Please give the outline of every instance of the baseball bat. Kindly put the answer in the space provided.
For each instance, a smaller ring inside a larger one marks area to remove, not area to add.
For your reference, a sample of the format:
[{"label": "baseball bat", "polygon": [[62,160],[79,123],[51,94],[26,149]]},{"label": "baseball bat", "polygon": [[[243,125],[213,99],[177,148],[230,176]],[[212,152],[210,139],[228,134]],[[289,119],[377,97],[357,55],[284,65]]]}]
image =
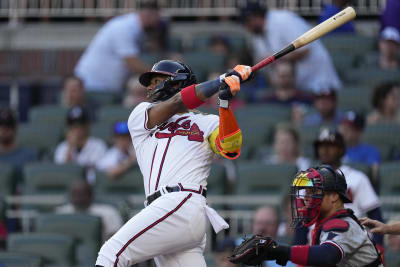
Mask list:
[{"label": "baseball bat", "polygon": [[348,7],[321,23],[311,29],[299,37],[290,44],[284,48],[272,55],[266,58],[258,63],[252,67],[252,71],[254,72],[278,59],[295,50],[308,44],[340,26],[349,21],[355,18],[356,14],[353,7]]}]

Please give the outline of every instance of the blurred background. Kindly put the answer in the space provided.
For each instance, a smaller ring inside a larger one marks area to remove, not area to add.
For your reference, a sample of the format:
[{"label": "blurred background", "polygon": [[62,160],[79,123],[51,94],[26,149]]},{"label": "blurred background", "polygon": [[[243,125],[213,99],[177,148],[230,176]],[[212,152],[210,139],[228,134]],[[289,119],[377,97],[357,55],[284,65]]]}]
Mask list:
[{"label": "blurred background", "polygon": [[[207,266],[235,266],[226,262],[225,258],[242,236],[257,233],[268,234],[287,243],[293,243],[293,230],[289,227],[291,218],[288,195],[290,181],[296,172],[324,161],[318,153],[318,133],[325,127],[341,133],[346,147],[345,155],[338,155],[340,161],[364,179],[358,186],[360,193],[351,192],[358,202],[378,196],[379,202],[373,207],[360,207],[360,216],[379,206],[386,222],[400,217],[400,1],[396,0],[173,0],[169,1],[101,0],[0,0],[0,266],[93,266],[100,245],[132,216],[143,208],[144,194],[142,178],[131,143],[126,121],[133,108],[146,99],[146,91],[138,82],[138,75],[163,58],[183,61],[193,69],[200,83],[213,78],[238,64],[252,65],[281,49],[307,30],[350,5],[356,9],[357,18],[319,40],[293,53],[258,72],[254,79],[244,85],[232,105],[243,134],[243,147],[238,161],[216,160],[210,172],[207,201],[230,223],[230,229],[215,235],[209,226],[206,252]],[[386,266],[400,266],[400,238],[392,237],[385,241]],[[204,112],[218,114],[214,97],[199,109]],[[363,194],[363,185],[373,187],[372,196]],[[151,261],[134,266],[156,266]]]}]

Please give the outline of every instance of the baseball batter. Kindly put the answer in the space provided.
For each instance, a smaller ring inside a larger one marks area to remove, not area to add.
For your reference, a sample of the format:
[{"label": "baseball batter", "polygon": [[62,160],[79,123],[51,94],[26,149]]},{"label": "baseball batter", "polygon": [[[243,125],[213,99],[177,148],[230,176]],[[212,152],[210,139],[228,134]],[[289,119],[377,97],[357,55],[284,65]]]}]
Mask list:
[{"label": "baseball batter", "polygon": [[[139,166],[143,175],[146,198],[145,208],[128,221],[122,228],[103,245],[98,255],[96,266],[110,267],[127,266],[154,258],[157,266],[207,266],[203,256],[207,218],[209,219],[216,232],[228,228],[227,223],[212,209],[206,205],[207,180],[213,157],[218,154],[232,160],[239,156],[242,140],[242,135],[229,105],[229,101],[240,88],[240,82],[249,78],[252,69],[248,66],[238,65],[228,74],[221,75],[218,79],[197,84],[195,76],[188,66],[177,61],[164,60],[155,64],[151,71],[141,75],[139,81],[147,88],[152,101],[139,104],[132,112],[128,120],[128,124]],[[203,114],[192,110],[219,91],[219,116]]]},{"label": "baseball batter", "polygon": [[346,193],[347,187],[345,176],[339,171],[335,171],[330,165],[322,165],[315,168],[311,168],[296,175],[291,186],[292,211],[293,223],[300,223],[306,226],[315,225],[312,235],[312,245],[283,246],[278,244],[269,237],[264,237],[258,240],[253,237],[241,246],[248,249],[250,243],[254,241],[256,249],[250,250],[236,249],[237,253],[230,258],[233,263],[248,262],[255,263],[262,260],[274,260],[281,265],[286,265],[288,260],[303,266],[358,266],[379,267],[383,266],[380,255],[365,229],[354,215],[352,209],[344,209],[344,203],[352,203]]}]

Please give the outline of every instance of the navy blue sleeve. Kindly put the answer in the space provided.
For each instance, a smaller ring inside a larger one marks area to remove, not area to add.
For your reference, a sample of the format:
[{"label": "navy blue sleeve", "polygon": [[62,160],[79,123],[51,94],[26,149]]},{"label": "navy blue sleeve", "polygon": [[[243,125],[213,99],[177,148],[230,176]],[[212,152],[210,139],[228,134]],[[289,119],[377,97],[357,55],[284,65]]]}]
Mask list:
[{"label": "navy blue sleeve", "polygon": [[[372,219],[377,220],[383,222],[382,213],[380,207],[379,207],[367,212],[367,216]],[[383,245],[383,235],[379,234],[374,234],[373,237],[373,241],[378,245],[384,246]]]},{"label": "navy blue sleeve", "polygon": [[304,245],[308,244],[308,240],[307,237],[309,230],[308,228],[301,225],[302,226],[296,226],[295,230],[295,234],[294,238],[293,245]]},{"label": "navy blue sleeve", "polygon": [[311,246],[309,250],[308,261],[308,265],[311,266],[328,266],[335,265],[340,262],[342,258],[342,254],[340,249],[334,245],[328,243],[324,243],[324,244],[313,246]]}]

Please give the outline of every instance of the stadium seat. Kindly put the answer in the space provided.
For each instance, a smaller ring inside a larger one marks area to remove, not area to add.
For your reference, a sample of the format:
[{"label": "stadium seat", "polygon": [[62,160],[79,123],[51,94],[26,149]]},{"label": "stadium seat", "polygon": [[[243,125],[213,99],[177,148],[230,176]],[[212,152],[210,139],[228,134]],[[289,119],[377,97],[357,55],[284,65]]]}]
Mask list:
[{"label": "stadium seat", "polygon": [[140,55],[140,59],[144,62],[150,66],[153,66],[154,64],[162,59],[160,55],[154,53],[148,54],[150,53],[141,53]]},{"label": "stadium seat", "polygon": [[207,180],[207,194],[210,195],[210,194],[219,195],[227,193],[227,188],[226,171],[225,166],[224,166],[222,161],[220,161],[220,164],[214,163],[211,168],[210,174]]},{"label": "stadium seat", "polygon": [[33,254],[39,256],[43,259],[43,267],[69,267],[74,266],[74,241],[72,237],[63,234],[47,233],[29,233],[19,234],[13,233],[8,236],[7,245],[8,250],[17,252]]},{"label": "stadium seat", "polygon": [[299,135],[300,133],[300,138],[302,146],[312,146],[313,142],[317,139],[319,131],[320,131],[321,127],[319,126],[301,126],[298,130]]},{"label": "stadium seat", "polygon": [[120,97],[121,93],[119,92],[96,91],[86,91],[85,94],[85,98],[91,102],[93,102],[99,105],[109,105],[116,104],[120,99]]},{"label": "stadium seat", "polygon": [[380,191],[381,195],[394,195],[399,196],[400,194],[400,181],[399,176],[400,170],[400,166],[398,162],[391,162],[389,163],[385,163],[381,164],[379,168],[380,186]]},{"label": "stadium seat", "polygon": [[80,179],[84,179],[84,169],[77,165],[71,164],[67,164],[59,165],[54,163],[48,162],[39,162],[37,163],[32,163],[25,166],[23,170],[24,176],[25,188],[24,192],[27,194],[63,194],[67,192],[71,184],[76,180]]},{"label": "stadium seat", "polygon": [[41,257],[34,255],[29,254],[27,253],[23,253],[6,251],[4,252],[0,252],[0,266],[11,267],[40,267],[42,266],[42,262]]},{"label": "stadium seat", "polygon": [[9,195],[13,193],[14,189],[15,182],[14,179],[14,175],[15,171],[13,167],[9,164],[4,163],[0,163],[0,195]]},{"label": "stadium seat", "polygon": [[370,100],[371,96],[372,88],[368,86],[363,86],[365,87],[347,88],[342,89],[338,93],[338,108],[343,111],[350,110],[366,114],[372,110],[371,102]]},{"label": "stadium seat", "polygon": [[83,266],[94,266],[96,261],[97,255],[102,243],[102,222],[100,217],[83,214],[48,214],[46,215],[40,215],[36,220],[36,232],[41,233],[58,233],[67,235],[74,238],[76,242],[75,253],[77,264]]},{"label": "stadium seat", "polygon": [[375,67],[368,67],[366,68],[362,68],[350,70],[346,72],[346,76],[344,79],[345,82],[353,84],[360,84],[365,85],[370,87],[374,87],[380,83],[388,81],[400,81],[400,71],[396,70],[382,70]]},{"label": "stadium seat", "polygon": [[64,107],[57,105],[40,105],[42,106],[37,106],[32,108],[29,112],[29,118],[30,122],[36,124],[36,125],[40,124],[41,125],[43,124],[55,126],[59,128],[63,127],[65,123],[66,119],[67,111],[68,109]]},{"label": "stadium seat", "polygon": [[96,137],[101,139],[105,142],[109,144],[112,144],[113,134],[113,123],[107,122],[108,121],[104,122],[100,121],[91,125],[91,136]]},{"label": "stadium seat", "polygon": [[196,74],[198,82],[202,82],[206,80],[208,74],[212,72],[216,72],[221,73],[219,72],[225,71],[225,57],[221,55],[212,53],[208,51],[199,51],[197,52],[188,52],[183,54],[184,61],[187,65],[191,67],[194,73]]},{"label": "stadium seat", "polygon": [[[207,33],[205,34],[198,34],[192,38],[192,46],[193,50],[197,51],[202,50],[208,50],[210,45],[210,43],[214,34]],[[228,36],[230,35],[226,34],[222,37],[225,38],[232,51],[239,52],[246,48],[246,40],[245,36],[239,35],[234,35]]]},{"label": "stadium seat", "polygon": [[56,147],[60,140],[63,132],[61,127],[56,126],[58,125],[48,124],[44,125],[39,123],[39,125],[34,122],[23,124],[19,125],[17,135],[17,142],[23,146],[31,148],[39,152],[39,155],[42,156],[47,153],[50,153],[52,149]]},{"label": "stadium seat", "polygon": [[280,196],[288,191],[290,183],[297,171],[296,165],[286,164],[267,165],[259,161],[254,161],[250,162],[242,162],[238,167],[238,180],[236,186],[236,194],[253,195],[271,195]]},{"label": "stadium seat", "polygon": [[331,52],[344,52],[356,54],[361,55],[374,50],[376,41],[376,39],[374,38],[361,35],[347,34],[331,34],[333,35],[328,35],[322,38],[321,40],[326,48]]},{"label": "stadium seat", "polygon": [[400,145],[400,140],[399,136],[400,130],[400,125],[392,124],[386,124],[382,123],[384,124],[368,125],[365,128],[364,133],[362,137],[363,142],[379,146],[382,145],[389,145],[396,146]]},{"label": "stadium seat", "polygon": [[127,121],[132,110],[124,107],[120,105],[114,105],[110,106],[104,106],[100,109],[99,114],[98,121],[100,122],[113,124],[117,121]]},{"label": "stadium seat", "polygon": [[114,180],[106,175],[104,172],[96,171],[96,182],[95,189],[96,193],[101,194],[113,195],[117,198],[123,198],[129,195],[134,194],[143,194],[144,190],[143,181],[143,177],[138,167],[136,167],[131,170],[120,177]]}]

